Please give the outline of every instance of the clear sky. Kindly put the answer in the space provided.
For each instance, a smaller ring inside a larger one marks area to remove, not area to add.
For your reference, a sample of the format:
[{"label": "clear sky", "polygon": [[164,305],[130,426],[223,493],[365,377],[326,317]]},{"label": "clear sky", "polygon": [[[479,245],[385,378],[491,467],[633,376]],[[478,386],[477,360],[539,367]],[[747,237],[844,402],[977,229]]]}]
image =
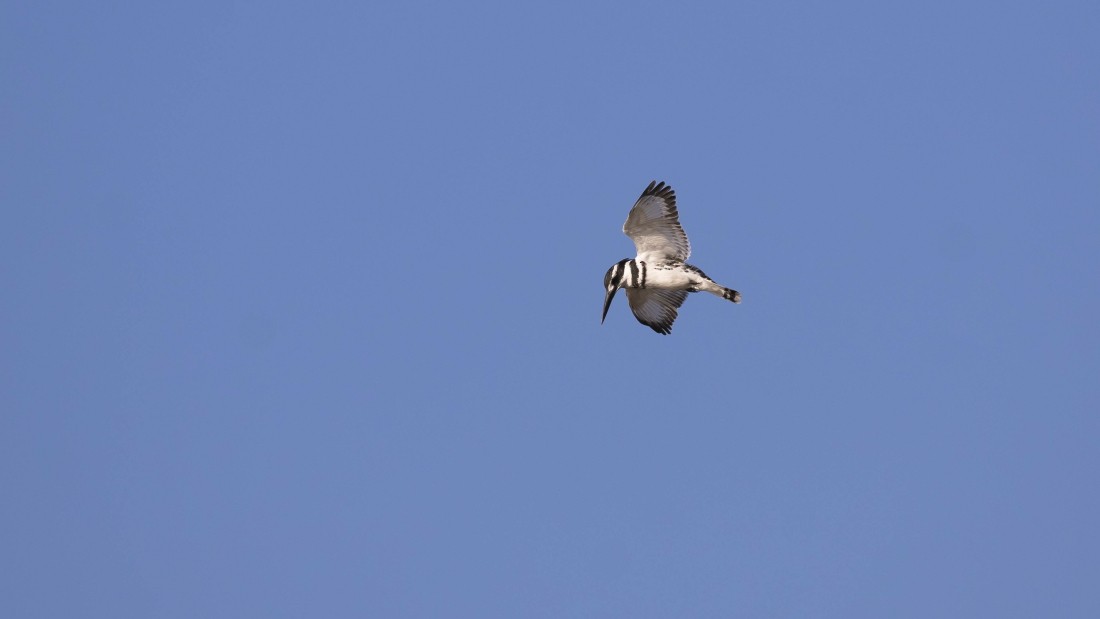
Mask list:
[{"label": "clear sky", "polygon": [[[545,3],[4,2],[0,14],[0,610],[4,617],[914,617],[1100,617],[1100,3],[1086,2]],[[609,265],[634,253],[620,226],[650,179],[673,184],[698,267],[745,296],[741,305],[692,294],[667,338],[637,324],[620,295],[601,327],[602,278]]]}]

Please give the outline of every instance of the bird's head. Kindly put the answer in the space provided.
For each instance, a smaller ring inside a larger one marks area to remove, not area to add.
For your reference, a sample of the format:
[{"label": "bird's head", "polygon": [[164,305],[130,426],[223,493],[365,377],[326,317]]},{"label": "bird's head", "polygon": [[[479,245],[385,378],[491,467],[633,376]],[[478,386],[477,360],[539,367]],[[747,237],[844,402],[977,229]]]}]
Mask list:
[{"label": "bird's head", "polygon": [[611,266],[606,273],[604,278],[605,298],[601,320],[601,324],[603,323],[613,298],[618,289],[622,286],[627,266],[626,266],[630,259],[624,259]]}]

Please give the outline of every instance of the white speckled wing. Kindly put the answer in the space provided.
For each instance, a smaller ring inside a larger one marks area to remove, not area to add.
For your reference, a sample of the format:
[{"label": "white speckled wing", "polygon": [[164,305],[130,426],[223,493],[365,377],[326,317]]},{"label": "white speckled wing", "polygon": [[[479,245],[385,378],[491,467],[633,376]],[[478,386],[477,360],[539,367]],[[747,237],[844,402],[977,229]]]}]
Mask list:
[{"label": "white speckled wing", "polygon": [[649,262],[671,259],[684,262],[690,255],[690,244],[686,235],[679,222],[674,190],[663,182],[652,181],[632,208],[624,225],[623,232],[632,239],[637,249],[638,260]]},{"label": "white speckled wing", "polygon": [[679,308],[686,299],[688,292],[681,290],[641,289],[626,288],[625,290],[630,307],[638,321],[659,333],[668,335],[671,331],[671,327],[677,316]]}]

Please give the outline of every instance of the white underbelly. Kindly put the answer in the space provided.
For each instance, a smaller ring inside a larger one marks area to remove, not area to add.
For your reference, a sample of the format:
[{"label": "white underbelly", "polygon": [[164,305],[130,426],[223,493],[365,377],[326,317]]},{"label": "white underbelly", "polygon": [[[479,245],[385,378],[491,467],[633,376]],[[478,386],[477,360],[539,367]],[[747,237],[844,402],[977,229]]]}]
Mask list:
[{"label": "white underbelly", "polygon": [[645,288],[658,289],[683,290],[697,286],[701,282],[701,278],[697,275],[678,268],[651,267],[647,265]]}]

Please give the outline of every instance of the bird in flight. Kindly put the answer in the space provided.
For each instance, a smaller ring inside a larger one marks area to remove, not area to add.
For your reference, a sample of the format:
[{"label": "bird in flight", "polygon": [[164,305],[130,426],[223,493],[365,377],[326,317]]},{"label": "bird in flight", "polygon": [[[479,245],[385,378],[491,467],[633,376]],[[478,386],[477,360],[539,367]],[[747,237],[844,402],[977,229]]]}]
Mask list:
[{"label": "bird in flight", "polygon": [[738,304],[742,298],[738,291],[717,284],[698,268],[685,262],[690,254],[690,243],[679,222],[675,194],[672,188],[665,183],[652,181],[643,192],[631,210],[623,228],[624,233],[633,240],[637,250],[637,258],[620,260],[609,269],[604,277],[605,297],[601,325],[605,319],[612,301],[619,288],[625,289],[629,306],[639,322],[662,334],[669,334],[679,308],[689,292],[706,291]]}]

